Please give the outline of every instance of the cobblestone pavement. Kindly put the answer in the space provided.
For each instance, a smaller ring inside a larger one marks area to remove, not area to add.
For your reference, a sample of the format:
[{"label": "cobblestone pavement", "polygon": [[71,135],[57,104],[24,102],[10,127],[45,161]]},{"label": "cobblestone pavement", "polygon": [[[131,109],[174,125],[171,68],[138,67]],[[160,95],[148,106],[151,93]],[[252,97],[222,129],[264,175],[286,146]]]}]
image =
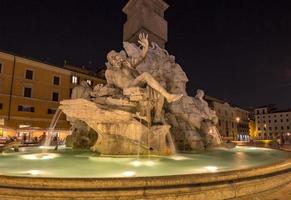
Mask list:
[{"label": "cobblestone pavement", "polygon": [[272,190],[260,193],[253,195],[240,198],[236,198],[232,200],[291,200],[291,183],[289,183],[289,184],[279,188],[276,188]]}]

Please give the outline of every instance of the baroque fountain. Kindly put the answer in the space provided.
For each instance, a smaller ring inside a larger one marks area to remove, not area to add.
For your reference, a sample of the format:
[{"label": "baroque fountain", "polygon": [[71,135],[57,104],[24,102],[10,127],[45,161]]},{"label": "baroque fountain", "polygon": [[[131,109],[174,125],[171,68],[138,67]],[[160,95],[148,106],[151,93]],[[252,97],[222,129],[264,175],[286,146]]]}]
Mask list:
[{"label": "baroque fountain", "polygon": [[188,96],[186,89],[187,77],[180,65],[175,62],[176,58],[153,42],[150,46],[146,35],[141,34],[139,38],[140,47],[128,42],[123,43],[124,50],[119,52],[110,51],[107,56],[107,69],[105,73],[107,84],[103,85],[96,85],[93,89],[85,82],[74,88],[71,99],[63,100],[51,124],[51,128],[54,127],[61,112],[65,113],[72,126],[72,134],[66,138],[66,147],[61,147],[57,150],[49,147],[51,136],[46,142],[45,151],[37,148],[20,148],[20,152],[3,154],[0,157],[0,199],[7,199],[158,199],[228,199],[265,191],[291,182],[291,170],[290,153],[272,149],[249,147],[235,147],[228,144],[224,144],[216,127],[218,119],[215,112],[211,109],[203,98],[205,93],[201,90],[197,90],[195,97]]},{"label": "baroque fountain", "polygon": [[183,141],[183,147],[194,150],[198,150],[221,145],[222,141],[219,133],[216,128],[217,117],[214,111],[209,108],[207,102],[203,99],[204,93],[202,90],[198,90],[194,98],[187,95],[186,90],[187,76],[179,65],[175,62],[175,58],[169,54],[165,49],[161,49],[158,45],[154,43],[149,47],[147,36],[141,33],[139,42],[143,48],[137,47],[134,43],[123,42],[124,50],[117,52],[113,50],[108,53],[107,58],[107,69],[105,73],[107,85],[96,85],[93,90],[89,86],[84,80],[80,86],[73,89],[71,100],[65,100],[61,102],[60,108],[67,116],[73,127],[73,134],[68,139],[72,146],[81,147],[90,147],[91,151],[96,151],[106,155],[137,154],[137,152],[143,155],[148,154],[149,150],[152,154],[159,155],[169,155],[175,153],[175,146],[174,141]]}]

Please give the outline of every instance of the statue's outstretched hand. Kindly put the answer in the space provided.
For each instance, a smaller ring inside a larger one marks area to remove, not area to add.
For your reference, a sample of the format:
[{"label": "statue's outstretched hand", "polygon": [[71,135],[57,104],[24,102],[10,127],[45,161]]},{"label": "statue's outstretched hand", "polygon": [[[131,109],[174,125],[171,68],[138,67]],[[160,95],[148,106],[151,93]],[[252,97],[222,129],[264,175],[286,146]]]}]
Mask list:
[{"label": "statue's outstretched hand", "polygon": [[139,41],[138,42],[143,48],[148,49],[149,43],[148,38],[148,34],[140,33],[139,36]]}]

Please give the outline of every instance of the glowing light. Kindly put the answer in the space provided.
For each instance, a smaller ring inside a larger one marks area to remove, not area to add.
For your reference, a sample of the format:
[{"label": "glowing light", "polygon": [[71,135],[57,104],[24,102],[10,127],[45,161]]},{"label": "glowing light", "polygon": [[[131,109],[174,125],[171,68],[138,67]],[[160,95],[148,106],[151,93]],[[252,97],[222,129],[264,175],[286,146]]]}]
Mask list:
[{"label": "glowing light", "polygon": [[148,161],[146,161],[145,164],[147,166],[154,166],[155,164],[155,162],[150,160]]},{"label": "glowing light", "polygon": [[44,149],[54,149],[56,147],[54,146],[40,146],[37,148]]},{"label": "glowing light", "polygon": [[142,163],[140,161],[136,160],[130,163],[132,164],[132,165],[136,167],[142,166],[141,165]]},{"label": "glowing light", "polygon": [[130,164],[136,167],[143,166],[141,165],[149,166],[153,166],[157,163],[155,162],[150,160],[144,161],[134,160],[136,161],[132,161]]},{"label": "glowing light", "polygon": [[35,176],[39,175],[40,173],[40,171],[38,170],[31,170],[27,171],[28,173],[29,174]]},{"label": "glowing light", "polygon": [[205,168],[205,169],[211,172],[216,172],[218,168],[217,166],[207,166],[203,168]]},{"label": "glowing light", "polygon": [[123,176],[128,177],[132,177],[136,175],[137,174],[133,171],[126,171],[122,173]]},{"label": "glowing light", "polygon": [[24,159],[31,160],[45,160],[52,159],[60,156],[58,154],[50,153],[44,153],[42,154],[32,154],[24,155],[20,156]]},{"label": "glowing light", "polygon": [[236,117],[236,121],[239,122],[240,122],[240,117]]},{"label": "glowing light", "polygon": [[187,160],[191,159],[184,156],[174,155],[176,156],[171,156],[170,159],[179,161],[182,160]]}]

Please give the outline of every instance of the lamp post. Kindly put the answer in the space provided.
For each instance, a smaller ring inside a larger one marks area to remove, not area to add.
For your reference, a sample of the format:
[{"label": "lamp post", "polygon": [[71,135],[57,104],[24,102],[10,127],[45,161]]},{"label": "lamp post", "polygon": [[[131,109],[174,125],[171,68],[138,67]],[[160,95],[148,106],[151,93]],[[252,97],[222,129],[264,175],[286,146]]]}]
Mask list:
[{"label": "lamp post", "polygon": [[[240,117],[236,117],[235,119],[237,123],[237,135],[239,135],[238,128],[238,127],[240,121]],[[234,136],[233,137],[234,139]]]}]

